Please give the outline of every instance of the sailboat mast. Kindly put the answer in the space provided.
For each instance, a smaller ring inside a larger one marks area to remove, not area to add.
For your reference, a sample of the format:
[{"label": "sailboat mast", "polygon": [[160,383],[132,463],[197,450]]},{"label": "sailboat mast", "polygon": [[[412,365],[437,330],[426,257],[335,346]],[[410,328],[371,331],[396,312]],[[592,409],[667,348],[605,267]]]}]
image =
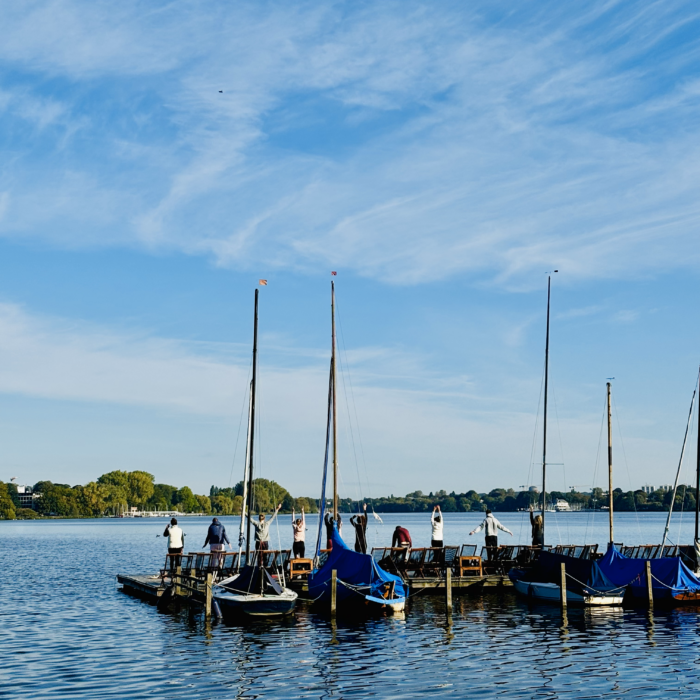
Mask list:
[{"label": "sailboat mast", "polygon": [[[696,492],[695,497],[696,501],[695,516],[695,543],[697,543],[699,538],[700,505],[700,409],[698,412],[698,427],[696,459]],[[698,386],[700,386],[700,370],[699,372]]]},{"label": "sailboat mast", "polygon": [[332,280],[331,285],[332,296],[331,300],[332,322],[332,408],[333,452],[333,508],[334,518],[337,523],[338,517],[338,490],[337,486],[338,476],[337,429],[337,413],[336,390],[337,367],[336,366],[336,339],[335,316],[335,298],[334,283]]},{"label": "sailboat mast", "polygon": [[258,301],[259,291],[256,287],[255,292],[254,315],[254,330],[253,349],[251,390],[250,407],[250,433],[248,463],[248,485],[247,502],[243,504],[243,508],[247,510],[246,555],[246,564],[250,564],[250,538],[253,496],[253,480],[255,411],[256,385],[257,355],[258,313]]},{"label": "sailboat mast", "polygon": [[609,487],[609,542],[613,544],[613,473],[612,450],[612,434],[611,411],[611,383],[607,381],[607,410],[608,432],[608,465]]},{"label": "sailboat mast", "polygon": [[247,431],[245,460],[243,480],[243,496],[240,521],[239,544],[239,548],[237,565],[240,569],[241,552],[245,538],[245,524],[247,520],[246,508],[248,489],[249,463],[251,431],[251,408],[250,403],[252,400],[252,390],[249,394],[248,428]]},{"label": "sailboat mast", "polygon": [[543,541],[544,545],[545,527],[546,495],[546,459],[547,437],[547,418],[548,396],[548,372],[549,350],[550,324],[550,307],[551,285],[551,274],[548,278],[547,308],[546,331],[545,365],[544,388],[544,402],[543,425],[543,445],[542,468],[542,504],[541,508]]}]

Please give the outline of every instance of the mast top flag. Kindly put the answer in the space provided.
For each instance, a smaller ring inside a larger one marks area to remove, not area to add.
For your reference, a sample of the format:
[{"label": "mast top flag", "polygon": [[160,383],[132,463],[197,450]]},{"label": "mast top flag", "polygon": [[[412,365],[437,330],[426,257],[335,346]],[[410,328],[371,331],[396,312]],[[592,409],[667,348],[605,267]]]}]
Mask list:
[{"label": "mast top flag", "polygon": [[268,281],[265,279],[260,279],[259,281],[259,285],[262,286],[266,286],[268,285]]}]

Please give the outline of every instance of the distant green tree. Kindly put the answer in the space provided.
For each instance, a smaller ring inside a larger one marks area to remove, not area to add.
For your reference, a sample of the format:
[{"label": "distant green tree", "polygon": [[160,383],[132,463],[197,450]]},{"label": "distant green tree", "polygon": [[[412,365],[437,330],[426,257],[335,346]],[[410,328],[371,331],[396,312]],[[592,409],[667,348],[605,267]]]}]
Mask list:
[{"label": "distant green tree", "polygon": [[3,482],[0,482],[0,519],[13,520],[16,518],[16,510],[8,489],[7,484]]},{"label": "distant green tree", "polygon": [[199,512],[207,514],[212,514],[212,505],[209,497],[202,495],[196,495],[195,497],[198,502],[199,506]]},{"label": "distant green tree", "polygon": [[189,487],[185,486],[178,490],[175,495],[174,502],[178,511],[185,513],[193,513],[198,511],[199,504],[193,492]]},{"label": "distant green tree", "polygon": [[130,505],[143,509],[154,494],[154,476],[145,471],[132,471],[127,473],[127,479]]}]

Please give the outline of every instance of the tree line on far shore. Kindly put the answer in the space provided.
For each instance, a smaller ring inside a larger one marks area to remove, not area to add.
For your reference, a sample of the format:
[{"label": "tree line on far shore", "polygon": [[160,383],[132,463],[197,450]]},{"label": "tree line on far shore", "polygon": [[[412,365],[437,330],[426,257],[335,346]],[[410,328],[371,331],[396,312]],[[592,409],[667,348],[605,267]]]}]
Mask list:
[{"label": "tree line on far shore", "polygon": [[[55,484],[50,481],[41,481],[33,486],[33,491],[41,496],[34,501],[34,509],[22,508],[16,484],[0,482],[0,519],[51,517],[99,517],[126,512],[131,506],[143,511],[175,511],[183,513],[199,513],[223,515],[240,515],[242,503],[243,485],[242,481],[231,488],[219,488],[212,485],[209,496],[196,494],[187,486],[179,488],[171,485],[155,483],[153,475],[143,471],[123,471],[117,470],[100,476],[97,480],[84,485]],[[253,483],[253,511],[273,511],[276,505],[281,503],[283,512],[301,511],[302,506],[308,513],[317,512],[317,501],[310,498],[293,498],[286,489],[275,482],[264,479],[255,479]]]},{"label": "tree line on far shore", "polygon": [[[170,511],[239,516],[242,508],[243,482],[224,488],[212,486],[208,496],[195,494],[190,488],[155,483],[153,475],[143,471],[112,471],[85,485],[72,486],[44,481],[39,482],[32,488],[42,496],[35,501],[35,510],[20,507],[16,484],[0,482],[0,519],[48,517],[98,517],[121,513],[132,507],[147,511]],[[511,512],[540,506],[540,494],[530,491],[517,492],[512,489],[495,489],[485,494],[472,490],[462,493],[438,491],[427,494],[416,490],[402,497],[391,496],[364,500],[377,512],[430,512],[436,504],[445,512],[481,512],[487,509],[499,512]],[[307,513],[317,513],[319,500],[308,497],[294,497],[283,487],[271,480],[255,479],[253,491],[253,511],[271,513],[277,504],[282,504],[282,513],[300,512],[303,507]],[[617,511],[667,511],[671,502],[672,492],[659,490],[648,494],[641,490],[624,492],[615,488],[613,508]],[[547,501],[561,499],[576,507],[584,509],[608,506],[607,492],[595,487],[590,493],[549,491]],[[696,488],[683,485],[678,488],[674,508],[680,510],[695,510]],[[361,501],[341,497],[338,508],[345,513],[359,512]]]}]

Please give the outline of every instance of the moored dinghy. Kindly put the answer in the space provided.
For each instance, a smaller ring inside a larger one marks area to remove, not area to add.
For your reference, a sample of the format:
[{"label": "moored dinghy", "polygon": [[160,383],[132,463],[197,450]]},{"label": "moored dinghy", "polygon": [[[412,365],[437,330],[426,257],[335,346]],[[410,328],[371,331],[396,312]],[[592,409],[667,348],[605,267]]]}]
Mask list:
[{"label": "moored dinghy", "polygon": [[544,551],[540,555],[534,567],[527,572],[517,569],[510,570],[509,576],[517,593],[525,597],[546,602],[561,602],[561,565],[564,564],[566,575],[566,602],[592,606],[609,606],[622,605],[626,584],[616,585],[604,573],[595,561],[562,555]]},{"label": "moored dinghy", "polygon": [[295,591],[282,587],[269,573],[266,569],[256,566],[245,566],[238,575],[221,581],[213,590],[213,598],[217,602],[224,617],[237,615],[260,616],[281,616],[289,614],[294,610],[298,595]]},{"label": "moored dinghy", "polygon": [[[246,515],[253,512],[253,464],[255,425],[255,410],[257,367],[258,292],[256,288],[255,293],[253,351],[249,409],[248,434],[243,483],[245,488],[241,515],[238,562],[241,561],[242,547],[245,540],[245,566],[236,575],[221,581],[212,589],[212,596],[224,617],[240,615],[259,616],[279,616],[291,613],[295,607],[298,594],[284,586],[284,578],[282,572],[278,572],[283,586],[264,568],[261,552],[256,556],[251,553],[251,541],[250,520]],[[247,523],[247,532],[244,538],[244,527]]]},{"label": "moored dinghy", "polygon": [[382,608],[390,612],[402,612],[405,608],[407,596],[406,586],[400,577],[385,571],[378,566],[371,555],[356,552],[347,546],[334,527],[332,537],[333,548],[324,564],[310,575],[308,586],[310,597],[322,603],[331,602],[331,584],[333,571],[337,571],[337,588],[336,599],[338,603],[361,603]]}]

